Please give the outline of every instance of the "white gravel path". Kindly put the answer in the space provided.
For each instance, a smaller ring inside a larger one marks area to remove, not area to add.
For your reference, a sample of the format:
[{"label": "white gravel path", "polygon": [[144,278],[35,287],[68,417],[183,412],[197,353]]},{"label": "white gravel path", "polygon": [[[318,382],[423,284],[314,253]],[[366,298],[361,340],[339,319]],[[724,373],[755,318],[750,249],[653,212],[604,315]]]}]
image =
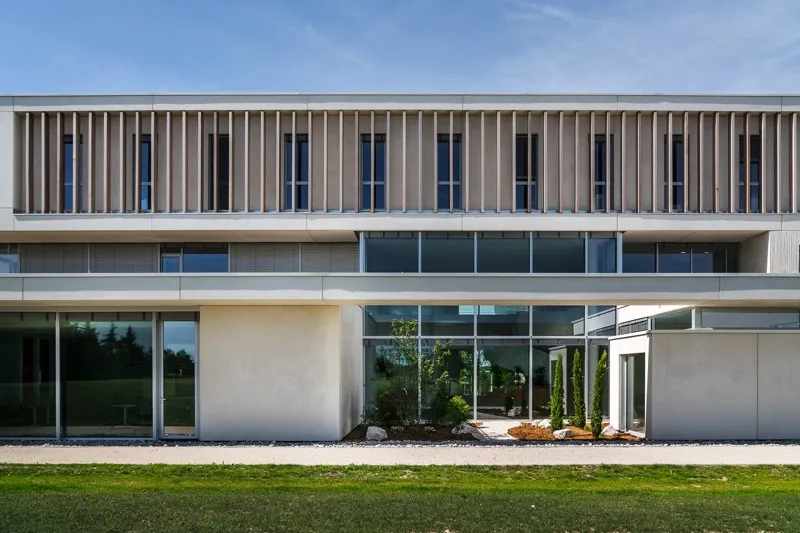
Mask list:
[{"label": "white gravel path", "polygon": [[697,445],[591,446],[587,445],[523,446],[472,446],[432,445],[416,446],[384,444],[376,446],[322,445],[271,446],[267,445],[217,446],[213,445],[175,446],[64,446],[54,445],[0,446],[0,463],[26,463],[75,464],[98,463],[123,464],[287,464],[310,465],[519,465],[609,464],[632,465],[645,464],[712,465],[728,464],[755,465],[800,464],[800,445],[763,444],[743,445]]}]

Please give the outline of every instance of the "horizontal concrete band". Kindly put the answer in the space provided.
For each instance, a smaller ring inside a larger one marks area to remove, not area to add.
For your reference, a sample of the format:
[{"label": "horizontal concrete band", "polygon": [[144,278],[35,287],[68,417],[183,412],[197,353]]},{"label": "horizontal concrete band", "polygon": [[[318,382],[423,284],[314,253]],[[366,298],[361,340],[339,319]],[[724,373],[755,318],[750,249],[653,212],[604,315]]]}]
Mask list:
[{"label": "horizontal concrete band", "polygon": [[449,110],[458,111],[481,110],[583,110],[614,111],[618,110],[649,111],[738,111],[793,112],[800,111],[800,95],[678,95],[656,94],[263,94],[152,94],[106,95],[16,95],[0,96],[0,110],[21,112],[48,111],[156,111],[179,110],[298,110]]},{"label": "horizontal concrete band", "polygon": [[143,274],[79,274],[33,275],[5,275],[0,280],[0,306],[9,307],[52,305],[78,306],[93,305],[168,305],[177,306],[230,304],[437,304],[441,305],[472,304],[545,304],[549,305],[580,304],[616,305],[637,304],[778,305],[797,305],[800,300],[800,277],[792,275],[757,274],[709,275],[679,275],[587,274],[565,275],[426,274],[219,274],[211,275]]},{"label": "horizontal concrete band", "polygon": [[106,231],[132,234],[137,232],[170,231],[220,232],[224,231],[259,232],[430,231],[592,231],[604,232],[653,231],[751,233],[800,229],[800,214],[605,214],[477,213],[344,213],[191,213],[119,214],[8,214],[5,218],[0,211],[0,232],[33,233],[97,232]]}]

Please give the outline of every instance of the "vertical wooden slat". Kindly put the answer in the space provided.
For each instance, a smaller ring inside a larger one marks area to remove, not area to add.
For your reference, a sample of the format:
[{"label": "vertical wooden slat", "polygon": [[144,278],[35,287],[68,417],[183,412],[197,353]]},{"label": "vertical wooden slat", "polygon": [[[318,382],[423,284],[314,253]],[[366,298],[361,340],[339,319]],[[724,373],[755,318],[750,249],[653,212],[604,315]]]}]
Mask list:
[{"label": "vertical wooden slat", "polygon": [[406,111],[402,111],[402,116],[402,212],[405,213],[407,208],[407,159],[407,143],[406,139],[407,131],[407,118]]},{"label": "vertical wooden slat", "polygon": [[596,166],[595,161],[596,156],[595,151],[595,113],[593,110],[590,114],[590,123],[589,146],[590,151],[589,166],[589,212],[594,214],[595,208],[595,182],[596,178],[595,171]]},{"label": "vertical wooden slat", "polygon": [[142,161],[141,154],[141,112],[135,112],[134,137],[134,178],[133,182],[134,186],[134,212],[139,214],[141,205],[140,193],[141,191],[141,180],[142,174],[141,165]]},{"label": "vertical wooden slat", "polygon": [[729,150],[729,212],[736,212],[738,206],[735,200],[738,187],[738,177],[737,154],[738,144],[736,140],[737,131],[735,126],[736,120],[736,114],[732,112],[729,119],[729,141],[730,145]]},{"label": "vertical wooden slat", "polygon": [[50,212],[49,201],[49,150],[49,117],[47,113],[41,112],[41,151],[40,155],[41,161],[41,212],[46,213]]},{"label": "vertical wooden slat", "polygon": [[751,128],[751,113],[744,113],[745,127],[744,141],[745,151],[745,207],[744,212],[749,214],[750,210],[751,196],[750,192],[751,178]]},{"label": "vertical wooden slat", "polygon": [[244,188],[244,212],[246,213],[250,212],[250,115],[249,111],[244,111],[244,157],[243,166]]},{"label": "vertical wooden slat", "polygon": [[214,177],[211,184],[210,183],[209,191],[213,198],[211,205],[213,212],[218,212],[219,204],[218,206],[219,176],[219,144],[218,140],[219,136],[219,119],[218,112],[214,110],[212,124],[213,131],[212,142],[213,157],[212,158],[214,163],[209,175]]},{"label": "vertical wooden slat", "polygon": [[797,143],[798,127],[797,114],[796,112],[792,114],[791,135],[791,174],[790,187],[791,209],[792,214],[797,212],[797,206],[796,195],[798,174],[797,151]]},{"label": "vertical wooden slat", "polygon": [[94,153],[94,143],[95,145],[94,130],[95,126],[94,121],[94,112],[88,112],[87,153],[87,189],[88,195],[87,208],[90,213],[94,212],[94,184],[95,176]]},{"label": "vertical wooden slat", "polygon": [[181,212],[186,213],[188,210],[188,121],[187,112],[182,110],[181,117],[181,189]]},{"label": "vertical wooden slat", "polygon": [[354,117],[354,158],[355,204],[354,209],[357,214],[360,208],[361,190],[359,171],[360,168],[359,159],[360,133],[359,112],[355,110]]},{"label": "vertical wooden slat", "polygon": [[575,123],[574,132],[574,207],[573,212],[578,213],[580,209],[579,180],[579,160],[580,148],[579,150],[580,142],[579,135],[580,125],[579,112],[576,110],[574,119]]},{"label": "vertical wooden slat", "polygon": [[203,132],[203,119],[202,112],[198,110],[197,117],[198,121],[197,132],[197,192],[196,190],[197,198],[197,204],[198,212],[203,212],[203,149],[204,145]]},{"label": "vertical wooden slat", "polygon": [[760,197],[759,202],[759,213],[766,213],[766,191],[767,145],[766,146],[767,138],[766,134],[767,126],[767,118],[766,113],[762,112],[761,116],[760,139],[760,155],[759,164],[760,172],[759,193]]},{"label": "vertical wooden slat", "polygon": [[126,141],[126,118],[124,112],[119,112],[119,121],[120,125],[119,130],[119,172],[118,176],[119,182],[119,212],[124,214],[127,210],[127,201],[126,172],[127,168],[126,153],[127,142]]},{"label": "vertical wooden slat", "polygon": [[423,115],[422,111],[418,111],[418,174],[417,172],[418,179],[418,206],[417,211],[422,213],[422,199],[423,167],[422,163],[423,157],[422,153],[423,125],[422,123]]},{"label": "vertical wooden slat", "polygon": [[626,159],[627,143],[627,114],[624,110],[621,115],[621,133],[620,137],[621,149],[620,187],[620,207],[619,211],[622,213],[626,213],[626,200],[625,196],[626,188],[627,158]]},{"label": "vertical wooden slat", "polygon": [[453,111],[450,111],[449,120],[449,200],[450,198],[449,212],[452,213],[454,209],[454,120]]},{"label": "vertical wooden slat", "polygon": [[[173,210],[173,194],[172,190],[173,174],[173,150],[172,127],[172,114],[169,110],[166,114],[166,166],[166,171],[165,175],[166,185],[166,212],[171,213]],[[153,136],[154,140],[157,131],[154,123],[154,129]],[[157,211],[157,206],[154,201],[152,210]],[[155,140],[151,141],[155,144]],[[153,188],[155,190],[155,184]]]},{"label": "vertical wooden slat", "polygon": [[343,164],[343,111],[339,111],[339,116],[338,155],[339,177],[338,183],[339,193],[339,213],[343,212],[343,181],[344,177]]},{"label": "vertical wooden slat", "polygon": [[674,173],[672,157],[673,145],[672,147],[673,131],[673,113],[669,112],[667,116],[668,120],[667,122],[666,153],[665,155],[667,160],[667,177],[666,175],[667,187],[665,202],[667,203],[666,210],[668,213],[672,213],[673,199],[673,173]]},{"label": "vertical wooden slat", "polygon": [[228,183],[228,206],[220,206],[226,208],[227,211],[231,212],[235,212],[235,163],[236,159],[235,154],[234,116],[233,111],[229,111],[228,116],[228,128],[229,148],[228,163],[229,167],[228,172],[229,176]]},{"label": "vertical wooden slat", "polygon": [[385,140],[384,144],[385,148],[384,161],[384,180],[385,202],[385,210],[387,213],[391,211],[391,134],[391,111],[386,111],[386,123]]},{"label": "vertical wooden slat", "polygon": [[719,171],[721,162],[720,161],[720,113],[715,111],[714,118],[714,153],[713,176],[713,190],[712,213],[719,213],[719,180],[720,176]]},{"label": "vertical wooden slat", "polygon": [[637,111],[636,116],[636,195],[636,213],[642,213],[641,193],[642,189],[641,185],[642,183],[641,160],[641,135],[642,113]]},{"label": "vertical wooden slat", "polygon": [[485,213],[485,112],[481,110],[481,124],[480,159],[481,170],[480,183],[480,212]]},{"label": "vertical wooden slat", "polygon": [[658,113],[653,111],[652,118],[652,134],[651,165],[652,195],[652,212],[658,212],[658,160],[657,156],[658,118]]},{"label": "vertical wooden slat", "polygon": [[501,163],[502,159],[501,154],[501,137],[502,133],[501,126],[501,112],[497,110],[496,119],[496,173],[495,177],[496,181],[496,212],[501,212],[502,205],[501,202],[501,184],[502,180],[501,173]]},{"label": "vertical wooden slat", "polygon": [[605,115],[605,133],[606,140],[605,144],[606,158],[606,175],[605,198],[605,212],[609,213],[611,209],[611,191],[614,178],[611,163],[613,159],[611,120],[611,114],[608,110]]},{"label": "vertical wooden slat", "polygon": [[[150,161],[151,172],[150,173],[150,180],[151,184],[150,193],[151,211],[154,212],[157,210],[158,189],[157,184],[158,179],[157,172],[158,151],[157,146],[157,116],[155,112],[151,112],[151,138]],[[169,155],[167,161],[170,161]]]},{"label": "vertical wooden slat", "polygon": [[296,111],[292,111],[291,138],[291,148],[292,146],[291,154],[286,155],[292,158],[290,163],[291,173],[291,212],[296,212],[297,206],[297,189],[296,185],[297,173],[297,167],[296,163],[297,159],[297,144],[296,121]]},{"label": "vertical wooden slat", "polygon": [[781,177],[782,167],[781,163],[782,125],[782,117],[781,112],[777,113],[775,118],[776,128],[776,148],[775,152],[776,156],[775,167],[775,209],[776,213],[782,213],[781,198]]},{"label": "vertical wooden slat", "polygon": [[313,135],[312,126],[313,112],[309,110],[307,113],[307,137],[308,141],[307,158],[308,175],[307,178],[307,193],[308,197],[307,204],[307,212],[311,213],[313,210],[313,184],[314,180],[313,163],[313,152],[312,148],[313,144],[312,135]]},{"label": "vertical wooden slat", "polygon": [[63,199],[64,167],[64,127],[63,114],[59,111],[56,115],[56,213],[63,213]]},{"label": "vertical wooden slat", "polygon": [[[538,205],[534,207],[531,202],[532,198],[532,193],[531,195],[534,169],[533,168],[534,163],[532,141],[532,114],[529,110],[527,114],[527,136],[526,140],[527,162],[528,160],[526,178],[527,182],[526,193],[526,212],[530,213],[534,209],[538,209]],[[516,189],[516,182],[513,187]],[[516,165],[516,159],[513,164]],[[536,168],[538,178],[538,167],[537,170]]]},{"label": "vertical wooden slat", "polygon": [[699,147],[698,156],[698,173],[697,177],[698,185],[698,212],[700,213],[704,212],[703,187],[703,182],[705,178],[704,173],[704,162],[705,158],[704,151],[705,147],[704,136],[704,112],[700,112],[698,119],[698,143]]},{"label": "vertical wooden slat", "polygon": [[469,214],[470,208],[470,183],[469,185],[470,177],[470,142],[469,119],[469,113],[467,110],[464,114],[464,128],[465,142],[463,154],[464,154],[464,166],[465,176],[464,174],[465,184],[463,190],[464,198],[465,202],[464,211]]},{"label": "vertical wooden slat", "polygon": [[689,172],[689,113],[684,111],[682,128],[683,132],[682,134],[683,160],[683,176],[684,181],[683,190],[683,212],[689,212],[689,187],[691,182]]},{"label": "vertical wooden slat", "polygon": [[563,168],[564,164],[563,159],[563,147],[564,113],[563,111],[559,111],[558,134],[558,208],[558,214],[563,213]]},{"label": "vertical wooden slat", "polygon": [[73,198],[72,207],[72,212],[76,213],[80,212],[80,206],[78,193],[81,188],[81,183],[82,177],[80,174],[80,160],[82,147],[81,145],[80,116],[77,112],[73,112],[72,117],[73,144],[72,161],[72,194]]},{"label": "vertical wooden slat", "polygon": [[328,112],[326,109],[323,113],[323,212],[328,213]]},{"label": "vertical wooden slat", "polygon": [[25,143],[24,145],[25,159],[25,213],[33,213],[33,198],[33,126],[30,112],[25,112]]},{"label": "vertical wooden slat", "polygon": [[542,213],[547,213],[549,208],[548,205],[548,191],[547,187],[549,175],[548,162],[548,118],[549,116],[547,111],[544,111],[543,116],[543,140],[542,144],[543,162],[540,180],[542,185],[541,204]]},{"label": "vertical wooden slat", "polygon": [[375,112],[371,110],[370,115],[370,189],[370,212],[373,213],[375,212],[375,157]]},{"label": "vertical wooden slat", "polygon": [[[267,208],[266,198],[267,194],[266,177],[266,114],[264,110],[260,111],[259,148],[259,179],[260,183],[259,192],[259,208],[262,213],[266,212]],[[276,152],[276,159],[280,159],[279,154]]]},{"label": "vertical wooden slat", "polygon": [[[516,150],[517,126],[517,112],[513,110],[511,119],[512,123],[512,138],[511,149],[512,153],[511,160],[512,161],[511,168],[511,181],[512,197],[511,212],[516,213],[516,163],[517,159]],[[528,131],[527,135],[530,135]],[[530,159],[529,161],[529,167],[530,165]]]},{"label": "vertical wooden slat", "polygon": [[[281,212],[283,209],[283,205],[281,201],[282,191],[281,160],[285,158],[287,154],[284,154],[282,150],[283,143],[281,133],[281,115],[280,111],[276,111],[276,121],[275,162],[275,186],[276,212]],[[284,165],[290,165],[290,161],[284,161]]]},{"label": "vertical wooden slat", "polygon": [[433,178],[433,211],[434,213],[438,212],[438,134],[438,112],[434,110],[433,115]]}]

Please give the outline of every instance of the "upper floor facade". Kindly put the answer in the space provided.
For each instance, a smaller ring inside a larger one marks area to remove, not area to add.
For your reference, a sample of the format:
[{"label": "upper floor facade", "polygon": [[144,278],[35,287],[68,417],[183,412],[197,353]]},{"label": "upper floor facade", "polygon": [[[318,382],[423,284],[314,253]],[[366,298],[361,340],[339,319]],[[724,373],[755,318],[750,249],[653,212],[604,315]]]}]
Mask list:
[{"label": "upper floor facade", "polygon": [[73,231],[294,231],[321,234],[338,231],[644,231],[762,231],[799,228],[798,127],[799,96],[583,95],[275,95],[244,95],[0,96],[0,231],[11,242],[14,234]]}]

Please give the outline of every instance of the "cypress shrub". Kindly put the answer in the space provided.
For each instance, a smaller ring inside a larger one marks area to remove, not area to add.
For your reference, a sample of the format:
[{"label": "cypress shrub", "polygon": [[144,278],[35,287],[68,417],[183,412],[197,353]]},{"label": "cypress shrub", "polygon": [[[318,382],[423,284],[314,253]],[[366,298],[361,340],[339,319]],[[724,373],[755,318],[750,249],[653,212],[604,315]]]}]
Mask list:
[{"label": "cypress shrub", "polygon": [[603,351],[596,367],[591,411],[590,418],[591,431],[594,438],[599,438],[602,431],[602,415],[603,393],[603,384],[606,373],[608,369],[607,356],[607,352]]},{"label": "cypress shrub", "polygon": [[573,356],[572,375],[573,392],[574,414],[570,419],[570,424],[578,428],[585,428],[586,424],[586,407],[584,399],[584,379],[583,366],[580,351],[576,349]]},{"label": "cypress shrub", "polygon": [[552,393],[550,399],[550,413],[551,431],[563,429],[564,425],[564,399],[563,376],[563,360],[561,355],[558,355],[556,363],[555,374],[553,384]]}]

